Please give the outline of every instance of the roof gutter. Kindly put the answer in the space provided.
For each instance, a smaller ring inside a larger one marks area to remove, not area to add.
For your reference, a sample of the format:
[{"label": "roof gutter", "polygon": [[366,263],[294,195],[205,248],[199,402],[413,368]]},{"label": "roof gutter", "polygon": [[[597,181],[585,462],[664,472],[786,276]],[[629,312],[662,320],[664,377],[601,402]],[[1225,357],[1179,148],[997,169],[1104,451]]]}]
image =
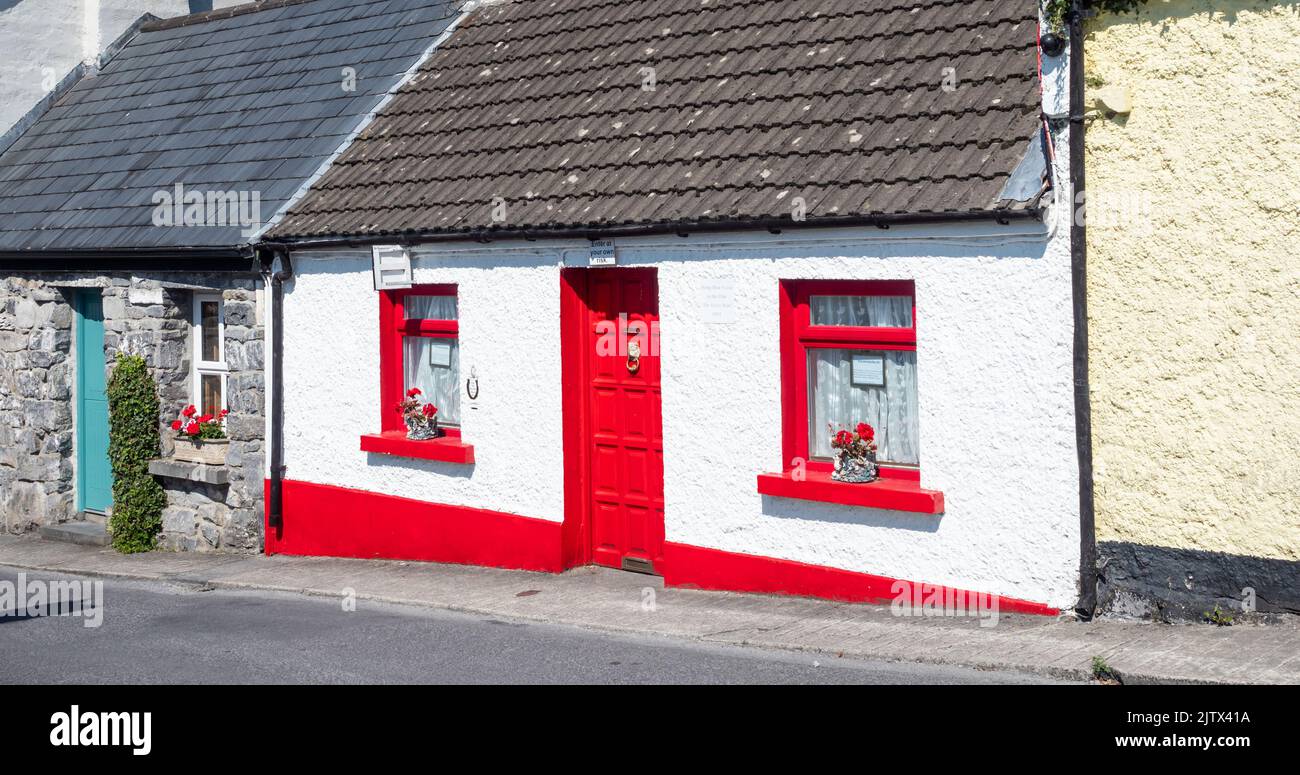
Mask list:
[{"label": "roof gutter", "polygon": [[233,247],[189,248],[184,247],[64,250],[0,250],[0,269],[11,271],[56,272],[81,271],[208,271],[253,274],[257,272],[253,250],[249,247]]},{"label": "roof gutter", "polygon": [[1042,220],[1043,212],[1041,206],[1017,210],[863,215],[796,221],[788,217],[776,218],[726,219],[692,222],[674,222],[632,225],[538,229],[507,228],[452,232],[407,231],[360,235],[343,235],[320,237],[291,237],[263,242],[262,246],[280,249],[303,249],[319,247],[361,246],[398,243],[408,245],[455,242],[487,242],[509,240],[582,239],[601,239],[674,234],[684,237],[693,234],[763,229],[775,233],[790,230],[842,227],[874,227],[887,230],[890,226],[979,221],[994,221],[1005,225],[1013,221]]},{"label": "roof gutter", "polygon": [[1091,619],[1095,614],[1097,603],[1097,579],[1094,484],[1088,352],[1087,269],[1086,225],[1083,217],[1086,198],[1085,158],[1083,23],[1084,15],[1082,0],[1073,0],[1069,21],[1070,30],[1069,77],[1069,128],[1070,170],[1074,199],[1070,213],[1071,263],[1074,332],[1073,343],[1074,398],[1079,476],[1080,561],[1080,596],[1076,610],[1083,619]]}]

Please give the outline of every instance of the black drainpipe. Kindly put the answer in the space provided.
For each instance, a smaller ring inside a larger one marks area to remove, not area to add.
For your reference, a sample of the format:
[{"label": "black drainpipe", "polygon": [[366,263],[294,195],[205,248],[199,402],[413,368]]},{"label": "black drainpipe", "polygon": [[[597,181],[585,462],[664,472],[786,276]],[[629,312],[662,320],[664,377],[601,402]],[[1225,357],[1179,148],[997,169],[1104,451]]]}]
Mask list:
[{"label": "black drainpipe", "polygon": [[1082,214],[1086,212],[1084,109],[1083,1],[1074,0],[1070,14],[1069,87],[1070,130],[1069,134],[1070,172],[1075,197],[1071,213],[1071,253],[1074,333],[1073,346],[1074,395],[1079,476],[1080,552],[1080,597],[1075,611],[1084,619],[1093,618],[1097,603],[1097,570],[1088,345],[1086,226]]},{"label": "black drainpipe", "polygon": [[[270,435],[270,473],[269,502],[266,506],[268,527],[279,528],[283,525],[282,497],[282,485],[284,469],[283,450],[283,284],[293,276],[292,264],[288,251],[275,249],[272,253],[270,284],[272,304],[271,370],[270,379],[272,393]],[[277,256],[280,260],[280,270],[274,271],[274,260]]]}]

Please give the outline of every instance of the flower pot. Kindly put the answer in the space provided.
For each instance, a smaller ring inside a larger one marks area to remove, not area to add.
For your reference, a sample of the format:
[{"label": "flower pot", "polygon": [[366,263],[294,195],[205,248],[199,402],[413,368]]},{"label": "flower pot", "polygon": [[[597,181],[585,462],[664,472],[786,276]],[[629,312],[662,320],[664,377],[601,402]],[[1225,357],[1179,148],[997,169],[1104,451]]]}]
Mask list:
[{"label": "flower pot", "polygon": [[183,437],[175,439],[174,459],[189,462],[211,465],[221,465],[225,463],[229,446],[229,439],[198,440]]},{"label": "flower pot", "polygon": [[842,452],[834,458],[834,470],[831,476],[832,480],[851,483],[865,483],[875,481],[878,477],[878,467],[876,463],[874,454],[865,457],[853,457]]},{"label": "flower pot", "polygon": [[432,418],[406,418],[405,423],[407,427],[407,438],[413,440],[424,440],[436,438],[440,435],[436,416]]}]

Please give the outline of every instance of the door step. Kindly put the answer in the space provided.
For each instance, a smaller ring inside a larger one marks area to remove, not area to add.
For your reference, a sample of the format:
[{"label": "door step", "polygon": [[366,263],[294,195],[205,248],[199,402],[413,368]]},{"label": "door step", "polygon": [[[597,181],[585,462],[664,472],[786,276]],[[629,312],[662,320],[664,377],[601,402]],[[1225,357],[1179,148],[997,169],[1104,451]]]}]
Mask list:
[{"label": "door step", "polygon": [[40,527],[40,534],[43,539],[92,546],[107,546],[110,542],[105,525],[101,523],[85,522],[68,522],[60,524]]}]

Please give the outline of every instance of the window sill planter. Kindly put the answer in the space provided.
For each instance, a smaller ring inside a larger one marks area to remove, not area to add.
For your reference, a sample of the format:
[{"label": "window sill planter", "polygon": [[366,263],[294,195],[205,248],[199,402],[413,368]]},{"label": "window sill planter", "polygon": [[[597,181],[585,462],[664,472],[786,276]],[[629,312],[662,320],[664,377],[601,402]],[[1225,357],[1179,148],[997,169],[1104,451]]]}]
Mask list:
[{"label": "window sill planter", "polygon": [[210,465],[225,465],[229,443],[229,439],[195,440],[187,438],[176,438],[173,456],[174,460]]},{"label": "window sill planter", "polygon": [[806,473],[803,481],[796,481],[791,472],[759,474],[758,479],[758,493],[765,495],[925,514],[941,514],[945,511],[943,492],[920,488],[917,482],[906,479],[884,477],[869,483],[849,483],[832,480],[829,472],[810,472]]},{"label": "window sill planter", "polygon": [[363,435],[360,439],[360,450],[367,452],[461,464],[474,464],[474,450],[473,445],[462,443],[459,437],[447,435],[425,440],[407,439],[406,430]]}]

